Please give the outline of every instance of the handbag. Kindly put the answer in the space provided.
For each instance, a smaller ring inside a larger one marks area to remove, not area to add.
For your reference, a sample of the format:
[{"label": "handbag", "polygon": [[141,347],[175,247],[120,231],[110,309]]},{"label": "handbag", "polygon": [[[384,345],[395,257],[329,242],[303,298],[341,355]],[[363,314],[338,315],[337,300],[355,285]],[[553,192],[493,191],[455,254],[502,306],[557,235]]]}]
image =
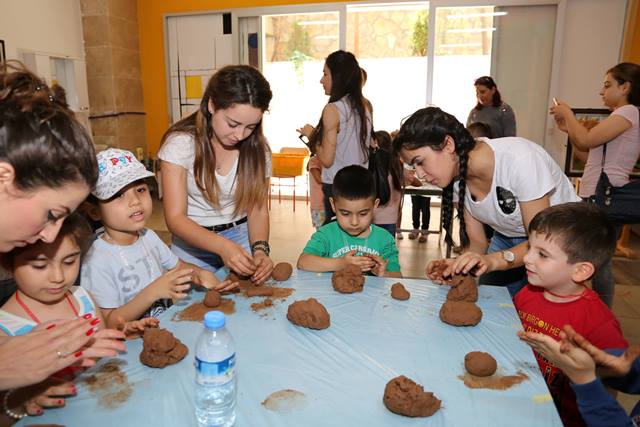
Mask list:
[{"label": "handbag", "polygon": [[632,181],[620,187],[615,187],[611,184],[607,175],[604,170],[606,154],[606,142],[603,147],[601,171],[597,184],[595,195],[595,203],[604,210],[612,221],[617,224],[635,224],[640,223],[640,180]]}]

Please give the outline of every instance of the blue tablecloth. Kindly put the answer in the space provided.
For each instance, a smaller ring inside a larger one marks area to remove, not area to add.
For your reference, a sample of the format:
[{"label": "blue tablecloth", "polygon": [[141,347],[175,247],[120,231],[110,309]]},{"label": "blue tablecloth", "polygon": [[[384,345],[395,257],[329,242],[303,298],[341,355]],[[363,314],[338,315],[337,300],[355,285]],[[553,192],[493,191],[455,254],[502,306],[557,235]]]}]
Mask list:
[{"label": "blue tablecloth", "polygon": [[[409,301],[395,301],[390,296],[390,286],[398,280],[367,277],[364,292],[349,295],[339,294],[331,288],[330,275],[294,271],[294,276],[279,286],[296,288],[286,301],[278,301],[262,312],[253,312],[249,306],[260,299],[235,295],[236,312],[227,317],[227,325],[236,342],[238,374],[237,426],[557,426],[561,423],[530,348],[518,340],[516,332],[521,326],[506,289],[482,286],[478,303],[483,312],[483,319],[477,327],[453,327],[439,321],[439,311],[449,287],[435,285],[426,280],[401,279],[412,295]],[[149,368],[140,364],[141,340],[129,342],[127,353],[120,356],[133,391],[127,402],[107,409],[83,382],[79,381],[78,396],[68,399],[66,408],[47,410],[43,417],[24,419],[22,424],[51,422],[73,426],[195,426],[193,351],[202,323],[170,321],[174,314],[204,295],[194,292],[188,299],[163,314],[160,326],[170,330],[191,349],[189,355],[181,362],[163,369]],[[385,385],[392,378],[401,374],[413,379],[442,400],[442,408],[430,418],[407,418],[388,412],[382,401]],[[530,379],[507,390],[470,389],[457,377],[464,373],[463,359],[466,353],[475,350],[490,352],[498,361],[498,374],[515,375],[518,370],[526,373]],[[331,326],[321,332],[294,326],[286,318],[287,307],[292,301],[316,297],[331,314]],[[272,392],[292,388],[306,395],[302,404],[287,411],[268,410],[261,404]]]}]

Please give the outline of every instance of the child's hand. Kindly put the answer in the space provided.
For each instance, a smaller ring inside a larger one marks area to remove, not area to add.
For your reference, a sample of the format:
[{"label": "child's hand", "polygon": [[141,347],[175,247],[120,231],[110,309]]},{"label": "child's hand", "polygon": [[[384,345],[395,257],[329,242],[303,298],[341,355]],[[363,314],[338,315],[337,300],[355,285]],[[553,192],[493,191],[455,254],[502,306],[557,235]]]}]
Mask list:
[{"label": "child's hand", "polygon": [[155,299],[170,299],[179,300],[185,298],[186,296],[185,292],[189,290],[191,286],[190,284],[193,280],[193,276],[194,270],[190,268],[186,269],[174,269],[169,271],[151,283],[149,287],[154,291]]},{"label": "child's hand", "polygon": [[343,259],[346,264],[350,264],[355,265],[361,268],[362,272],[369,272],[375,266],[375,262],[370,258],[366,256],[356,256],[357,250],[353,250],[344,255]]},{"label": "child's hand", "polygon": [[13,412],[23,412],[23,410],[28,414],[32,416],[42,415],[45,408],[61,407],[65,405],[65,400],[63,396],[71,396],[76,394],[76,388],[73,382],[51,377],[41,383],[17,390],[10,395],[7,403],[9,408],[23,408]]},{"label": "child's hand", "polygon": [[254,263],[257,267],[255,272],[251,279],[255,284],[261,284],[269,278],[274,268],[273,262],[262,250],[257,250],[253,257]]},{"label": "child's hand", "polygon": [[131,340],[133,339],[140,338],[144,332],[145,328],[157,328],[159,325],[159,320],[154,317],[149,317],[137,320],[127,322],[126,323],[122,317],[117,317],[117,329],[123,332],[127,340]]},{"label": "child's hand", "polygon": [[585,338],[574,330],[571,325],[564,325],[564,330],[560,332],[561,342],[561,346],[560,351],[564,353],[570,350],[573,346],[577,346],[586,352],[591,356],[598,367],[598,371],[602,377],[621,377],[628,374],[635,359],[640,356],[640,344],[632,345],[619,357],[610,354],[600,349],[592,344]]},{"label": "child's hand", "polygon": [[209,271],[204,269],[200,269],[197,273],[196,279],[196,283],[208,289],[214,289],[219,292],[227,292],[232,290],[240,286],[238,281],[233,282],[230,280],[226,280],[221,282],[213,273]]},{"label": "child's hand", "polygon": [[377,276],[382,277],[385,275],[388,262],[384,260],[384,259],[377,255],[371,254],[364,255],[372,260],[373,260],[375,264],[371,270],[372,273]]},{"label": "child's hand", "polygon": [[580,348],[569,344],[564,353],[560,351],[561,343],[553,338],[544,334],[533,332],[518,331],[518,336],[535,350],[548,359],[564,372],[574,384],[585,384],[596,380],[595,363],[589,354]]},{"label": "child's hand", "polygon": [[435,283],[443,285],[449,283],[452,276],[451,269],[454,259],[439,259],[437,260],[433,260],[429,262],[425,270],[426,277]]}]

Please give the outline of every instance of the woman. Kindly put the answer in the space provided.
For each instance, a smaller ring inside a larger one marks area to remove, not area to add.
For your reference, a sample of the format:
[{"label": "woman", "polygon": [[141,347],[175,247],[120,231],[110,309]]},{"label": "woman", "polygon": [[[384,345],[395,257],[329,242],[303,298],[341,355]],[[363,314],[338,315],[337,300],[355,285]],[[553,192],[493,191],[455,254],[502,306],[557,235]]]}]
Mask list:
[{"label": "woman", "polygon": [[478,103],[471,111],[468,117],[467,123],[467,127],[473,123],[480,122],[489,125],[494,138],[499,138],[511,136],[516,136],[516,124],[514,112],[510,106],[502,101],[501,95],[493,78],[489,76],[484,76],[475,80],[474,84]]},{"label": "woman", "polygon": [[334,213],[329,202],[334,175],[342,168],[355,164],[368,168],[368,152],[370,143],[372,126],[371,112],[368,107],[369,103],[362,95],[363,77],[362,71],[355,56],[351,53],[339,50],[332,53],[326,58],[323,70],[323,76],[320,82],[323,86],[325,94],[330,96],[328,104],[324,107],[320,121],[315,128],[309,124],[297,130],[316,144],[318,156],[323,166],[322,179],[326,216],[326,222],[332,221]]},{"label": "woman", "polygon": [[[579,122],[568,105],[562,101],[550,108],[559,129],[567,133],[577,157],[586,162],[578,193],[584,200],[593,201],[598,180],[603,167],[602,163],[604,148],[606,146],[604,170],[613,186],[617,187],[625,185],[630,181],[629,176],[640,154],[639,112],[640,102],[640,65],[632,63],[620,63],[607,71],[604,78],[603,86],[600,92],[604,105],[612,111],[611,115],[589,130]],[[595,274],[593,282],[594,289],[610,308],[613,301],[614,287],[613,275],[610,263]]]},{"label": "woman", "polygon": [[[62,103],[58,103],[53,93],[42,80],[24,69],[19,63],[10,62],[0,65],[0,204],[2,211],[0,218],[0,255],[14,248],[41,240],[49,243],[54,240],[64,220],[86,197],[97,178],[97,167],[92,143],[84,128],[76,121],[71,111]],[[96,357],[114,356],[126,347],[117,340],[125,338],[119,331],[103,330],[95,334],[86,334],[94,328],[91,323],[94,319],[82,319],[49,323],[25,335],[18,337],[6,337],[0,341],[0,391],[39,383],[54,373],[72,364],[92,365]]]},{"label": "woman", "polygon": [[[399,153],[404,162],[415,167],[418,176],[421,180],[444,189],[442,211],[444,228],[450,231],[453,220],[453,181],[458,183],[458,210],[464,214],[459,216],[461,240],[465,251],[458,258],[446,260],[448,266],[443,275],[473,272],[478,275],[498,270],[510,270],[522,266],[527,247],[526,230],[530,220],[540,211],[551,205],[578,200],[571,184],[555,162],[540,146],[522,138],[512,138],[508,140],[475,140],[455,117],[435,107],[418,110],[405,121],[394,141],[394,150]],[[507,283],[489,283],[507,286],[512,296],[524,285],[522,272],[520,277]],[[483,223],[496,229],[489,245],[484,232]],[[434,262],[427,266],[427,276],[434,278]],[[452,237],[447,232],[446,240],[451,245]]]},{"label": "woman", "polygon": [[239,274],[249,276],[255,283],[263,283],[273,271],[273,263],[269,257],[269,225],[268,206],[269,178],[271,171],[270,152],[262,130],[262,116],[269,106],[272,95],[269,84],[256,68],[248,66],[227,66],[216,72],[209,81],[198,111],[178,121],[165,133],[160,151],[164,211],[167,224],[173,235],[172,249],[179,258],[214,272],[225,265]]}]

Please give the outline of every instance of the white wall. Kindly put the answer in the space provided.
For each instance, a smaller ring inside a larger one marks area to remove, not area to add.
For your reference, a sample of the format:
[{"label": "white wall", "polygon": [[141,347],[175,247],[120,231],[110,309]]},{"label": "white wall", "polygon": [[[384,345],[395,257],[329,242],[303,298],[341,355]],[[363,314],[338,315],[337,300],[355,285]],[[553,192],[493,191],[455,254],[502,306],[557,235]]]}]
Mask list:
[{"label": "white wall", "polygon": [[[566,102],[574,108],[603,108],[602,100],[598,94],[601,87],[604,74],[607,70],[618,63],[625,21],[626,0],[568,0],[564,20],[560,61],[558,69],[558,82],[557,93],[551,95]],[[547,133],[545,147],[562,167],[564,167],[567,138],[565,134],[554,128]],[[553,120],[550,116],[547,127],[551,128]]]},{"label": "white wall", "polygon": [[19,49],[42,52],[81,59],[84,59],[82,24],[79,0],[0,0],[0,39],[4,40],[6,53],[9,59],[22,59],[19,53]]}]

